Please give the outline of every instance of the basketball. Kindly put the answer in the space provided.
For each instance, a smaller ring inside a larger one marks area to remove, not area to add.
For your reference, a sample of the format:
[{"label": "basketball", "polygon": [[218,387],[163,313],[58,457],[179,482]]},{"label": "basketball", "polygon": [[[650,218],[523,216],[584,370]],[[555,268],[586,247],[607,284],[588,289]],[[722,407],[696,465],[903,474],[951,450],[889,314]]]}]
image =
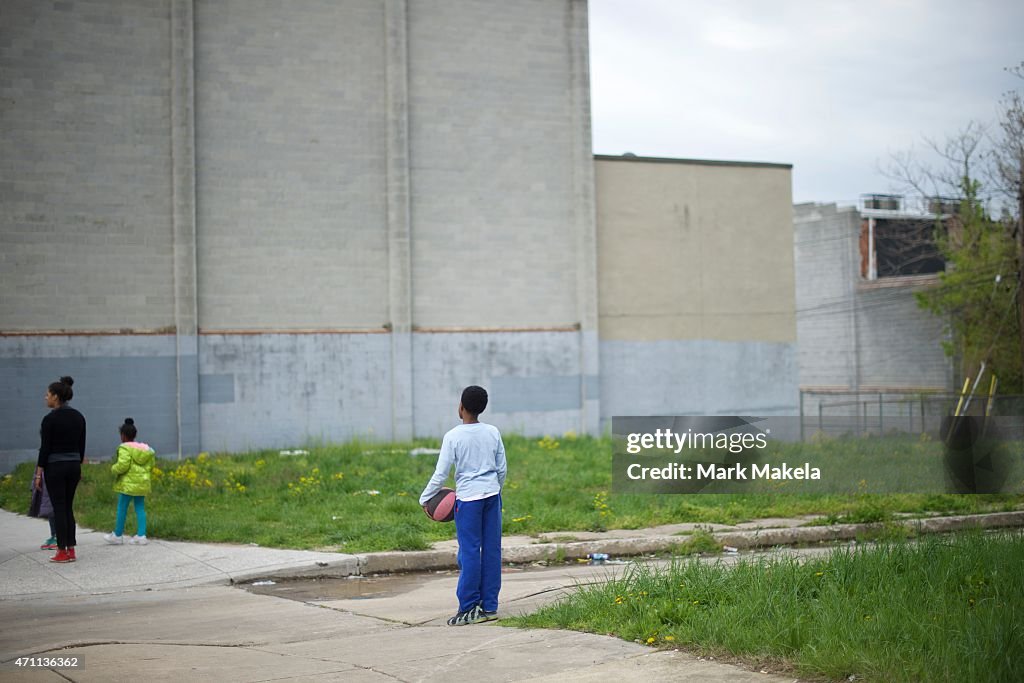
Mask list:
[{"label": "basketball", "polygon": [[443,488],[429,499],[423,508],[428,517],[437,522],[450,522],[454,520],[456,496],[455,491],[449,488]]}]

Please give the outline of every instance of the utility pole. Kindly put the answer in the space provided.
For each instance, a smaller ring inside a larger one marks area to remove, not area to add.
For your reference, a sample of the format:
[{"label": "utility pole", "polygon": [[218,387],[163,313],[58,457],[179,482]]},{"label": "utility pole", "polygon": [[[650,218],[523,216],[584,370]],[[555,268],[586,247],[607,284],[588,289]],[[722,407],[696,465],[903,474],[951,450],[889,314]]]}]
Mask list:
[{"label": "utility pole", "polygon": [[1021,358],[1022,386],[1024,386],[1024,149],[1018,144],[1018,174],[1017,178],[1018,198],[1017,242],[1018,252],[1018,281],[1017,296]]}]

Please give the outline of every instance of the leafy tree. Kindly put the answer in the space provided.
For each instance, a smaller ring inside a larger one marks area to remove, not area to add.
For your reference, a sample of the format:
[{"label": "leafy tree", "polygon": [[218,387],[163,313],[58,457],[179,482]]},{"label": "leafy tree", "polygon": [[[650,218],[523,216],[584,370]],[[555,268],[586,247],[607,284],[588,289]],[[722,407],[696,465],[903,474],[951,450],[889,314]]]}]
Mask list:
[{"label": "leafy tree", "polygon": [[[935,242],[948,263],[936,286],[917,293],[918,305],[948,321],[952,337],[943,346],[948,355],[959,359],[962,375],[975,376],[982,363],[999,378],[1001,393],[1024,393],[1024,254],[1024,119],[1024,99],[1018,90],[1004,94],[997,134],[989,135],[986,127],[973,122],[941,144],[927,140],[932,151],[941,159],[939,167],[924,165],[912,151],[894,154],[885,174],[901,183],[904,189],[924,197],[954,197],[959,203],[959,211],[935,229]],[[1024,80],[1024,62],[1006,71]],[[999,217],[992,216],[992,207],[999,212]]]},{"label": "leafy tree", "polygon": [[1006,224],[989,216],[979,196],[982,184],[965,176],[961,182],[959,212],[936,230],[936,242],[947,263],[946,272],[939,274],[939,284],[917,293],[918,303],[927,310],[948,319],[952,335],[943,345],[947,354],[959,358],[965,374],[974,375],[983,361],[999,379],[1002,393],[1020,393],[1022,388],[1017,307],[1017,246],[1013,234]]}]

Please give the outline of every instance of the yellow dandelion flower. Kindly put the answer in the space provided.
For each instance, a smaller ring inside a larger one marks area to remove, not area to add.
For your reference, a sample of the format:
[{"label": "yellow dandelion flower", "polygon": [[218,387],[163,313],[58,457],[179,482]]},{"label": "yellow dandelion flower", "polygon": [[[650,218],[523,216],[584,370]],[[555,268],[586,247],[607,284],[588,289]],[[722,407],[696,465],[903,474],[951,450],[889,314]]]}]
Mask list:
[{"label": "yellow dandelion flower", "polygon": [[652,636],[652,637],[647,638],[646,643],[650,645],[651,644],[653,644],[656,640],[656,638]]}]

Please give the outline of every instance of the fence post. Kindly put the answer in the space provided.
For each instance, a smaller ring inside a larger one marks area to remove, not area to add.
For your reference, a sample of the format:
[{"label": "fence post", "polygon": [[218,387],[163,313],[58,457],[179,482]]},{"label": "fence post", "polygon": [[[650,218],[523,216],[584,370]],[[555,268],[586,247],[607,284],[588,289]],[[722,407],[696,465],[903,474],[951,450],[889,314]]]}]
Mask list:
[{"label": "fence post", "polygon": [[884,433],[883,405],[883,396],[880,391],[878,395],[879,417],[879,436],[881,437]]},{"label": "fence post", "polygon": [[804,392],[802,389],[800,392],[800,440],[802,444],[804,441]]}]

